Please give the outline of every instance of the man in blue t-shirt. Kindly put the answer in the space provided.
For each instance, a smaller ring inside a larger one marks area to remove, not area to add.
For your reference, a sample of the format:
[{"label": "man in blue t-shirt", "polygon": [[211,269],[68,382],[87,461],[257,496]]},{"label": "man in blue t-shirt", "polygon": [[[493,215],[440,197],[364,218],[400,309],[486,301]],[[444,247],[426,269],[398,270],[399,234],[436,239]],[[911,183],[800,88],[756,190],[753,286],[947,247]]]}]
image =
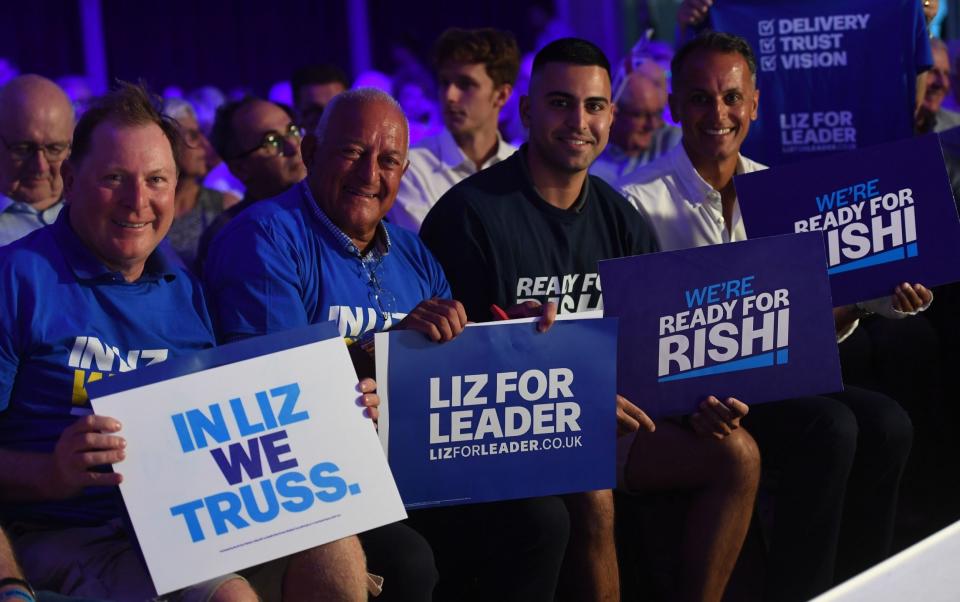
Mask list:
[{"label": "man in blue t-shirt", "polygon": [[[122,518],[122,508],[116,487],[123,474],[103,469],[126,458],[125,443],[118,420],[89,413],[86,383],[215,345],[200,286],[181,268],[170,263],[156,250],[172,222],[177,174],[175,154],[180,138],[175,124],[156,112],[145,89],[126,84],[93,104],[76,127],[71,159],[62,167],[70,202],[52,226],[35,232],[0,250],[0,452],[0,515],[28,578],[41,588],[101,599],[140,600],[156,597],[151,580]],[[367,581],[362,552],[353,536],[253,569],[247,576],[282,581],[286,599],[306,600],[320,591],[339,599],[366,599]],[[245,578],[232,573],[176,592],[171,599],[233,600],[253,598],[256,594]]]},{"label": "man in blue t-shirt", "polygon": [[[283,194],[252,207],[227,225],[212,245],[203,277],[219,339],[230,340],[334,319],[350,344],[359,370],[373,369],[368,355],[375,332],[390,329],[414,329],[436,342],[449,341],[460,333],[468,321],[462,305],[453,299],[442,269],[416,235],[381,221],[396,199],[401,177],[407,168],[408,129],[402,110],[389,95],[374,89],[362,88],[341,93],[327,106],[315,132],[304,139],[303,152],[308,172],[307,179]],[[360,535],[372,571],[383,548],[414,548],[425,539],[435,552],[440,578],[435,597],[461,600],[469,594],[480,599],[517,600],[552,600],[567,540],[568,518],[562,502],[554,497],[413,511],[408,522],[414,529],[394,530],[392,542]],[[434,583],[426,582],[393,599],[430,599]],[[383,595],[395,595],[388,575]]]}]

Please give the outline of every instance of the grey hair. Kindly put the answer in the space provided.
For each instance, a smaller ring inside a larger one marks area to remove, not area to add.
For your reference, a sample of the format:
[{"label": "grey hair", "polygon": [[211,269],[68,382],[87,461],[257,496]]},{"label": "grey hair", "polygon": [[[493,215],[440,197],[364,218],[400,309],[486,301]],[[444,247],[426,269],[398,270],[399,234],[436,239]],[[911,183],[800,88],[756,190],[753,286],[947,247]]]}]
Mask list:
[{"label": "grey hair", "polygon": [[192,118],[197,121],[196,111],[191,103],[183,99],[170,97],[163,100],[162,112],[168,116],[179,122],[184,117]]},{"label": "grey hair", "polygon": [[384,102],[396,109],[402,117],[403,123],[407,132],[407,148],[410,148],[410,130],[408,121],[404,112],[398,101],[388,93],[380,89],[371,87],[362,87],[345,91],[335,96],[326,106],[314,131],[318,146],[322,144],[328,125],[339,104],[364,104],[376,102]]}]

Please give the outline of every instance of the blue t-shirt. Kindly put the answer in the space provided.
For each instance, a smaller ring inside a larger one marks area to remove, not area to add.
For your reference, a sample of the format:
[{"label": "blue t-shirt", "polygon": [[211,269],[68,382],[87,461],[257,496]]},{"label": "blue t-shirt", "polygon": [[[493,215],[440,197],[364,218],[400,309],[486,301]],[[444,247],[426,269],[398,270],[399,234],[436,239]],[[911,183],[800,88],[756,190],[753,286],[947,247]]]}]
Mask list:
[{"label": "blue t-shirt", "polygon": [[343,233],[338,231],[316,205],[304,181],[277,197],[255,204],[231,221],[214,240],[204,268],[204,283],[218,338],[223,341],[280,331],[323,321],[336,321],[342,337],[356,339],[366,332],[384,330],[399,321],[421,301],[432,298],[450,298],[450,288],[440,266],[415,234],[383,223],[380,235],[386,247],[361,260]]},{"label": "blue t-shirt", "polygon": [[759,116],[743,146],[741,153],[770,166],[836,152],[912,137],[917,74],[933,64],[921,3],[916,0],[803,0],[723,0],[710,9],[710,20],[714,30],[741,35],[749,41],[757,57],[757,84],[760,91]]},{"label": "blue t-shirt", "polygon": [[[169,357],[208,348],[215,343],[200,286],[186,271],[170,263],[159,251],[149,257],[142,278],[130,284],[119,273],[109,271],[76,236],[69,224],[67,206],[53,224],[0,249],[0,446],[12,450],[51,453],[61,432],[81,416],[91,412],[85,386],[88,382],[164,361]],[[116,488],[90,488],[79,498],[62,501],[0,505],[2,519],[61,524],[91,524],[119,516],[120,507]]]}]

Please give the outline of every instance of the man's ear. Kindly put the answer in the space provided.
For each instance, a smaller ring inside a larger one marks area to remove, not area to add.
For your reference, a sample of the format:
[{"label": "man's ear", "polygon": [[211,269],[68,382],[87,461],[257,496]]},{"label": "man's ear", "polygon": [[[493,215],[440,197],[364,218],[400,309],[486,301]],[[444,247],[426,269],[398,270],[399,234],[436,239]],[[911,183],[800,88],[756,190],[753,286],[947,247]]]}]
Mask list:
[{"label": "man's ear", "polygon": [[530,97],[526,95],[521,95],[519,103],[519,112],[522,125],[529,130],[530,118],[529,114],[530,108]]},{"label": "man's ear", "polygon": [[498,88],[494,93],[495,97],[493,102],[498,109],[503,108],[509,99],[513,91],[513,87],[510,83],[505,83]]},{"label": "man's ear", "polygon": [[305,135],[301,142],[301,154],[303,161],[309,172],[312,167],[317,147],[317,139],[314,133],[310,132]]}]

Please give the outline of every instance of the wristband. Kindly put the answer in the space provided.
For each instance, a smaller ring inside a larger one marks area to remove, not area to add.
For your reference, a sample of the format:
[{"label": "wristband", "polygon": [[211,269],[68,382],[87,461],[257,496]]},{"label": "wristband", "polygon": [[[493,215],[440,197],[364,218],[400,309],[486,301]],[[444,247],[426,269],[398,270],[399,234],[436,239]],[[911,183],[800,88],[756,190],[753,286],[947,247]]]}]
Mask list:
[{"label": "wristband", "polygon": [[26,581],[22,579],[14,577],[8,577],[0,579],[0,588],[8,586],[15,586],[21,589],[9,590],[4,592],[0,592],[0,601],[15,598],[19,598],[28,602],[35,602],[36,594],[31,585]]}]

